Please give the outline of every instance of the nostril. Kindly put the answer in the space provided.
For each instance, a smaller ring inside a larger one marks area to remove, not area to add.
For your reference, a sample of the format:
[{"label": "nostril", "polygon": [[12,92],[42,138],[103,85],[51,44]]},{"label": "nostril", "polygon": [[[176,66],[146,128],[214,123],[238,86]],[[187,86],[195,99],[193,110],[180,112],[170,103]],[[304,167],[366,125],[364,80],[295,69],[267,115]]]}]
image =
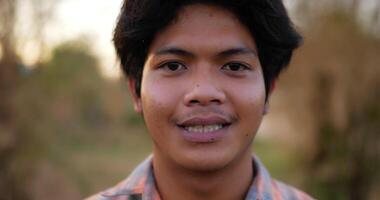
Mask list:
[{"label": "nostril", "polygon": [[207,101],[202,101],[195,99],[191,100],[189,102],[190,105],[198,105],[196,104],[203,105],[208,105],[209,103],[216,104],[220,104],[221,102],[221,101],[217,99],[207,100],[209,101],[205,100]]},{"label": "nostril", "polygon": [[190,104],[194,104],[201,103],[197,100],[192,100],[191,99]]},{"label": "nostril", "polygon": [[211,102],[218,103],[220,103],[220,100],[216,99],[212,99],[214,100],[211,100]]},{"label": "nostril", "polygon": [[199,105],[204,106],[211,104],[215,104],[218,105],[223,103],[225,99],[225,95],[223,91],[218,89],[215,85],[209,84],[202,85],[196,84],[194,84],[194,86],[190,91],[185,94],[184,99],[184,103],[189,106]]}]

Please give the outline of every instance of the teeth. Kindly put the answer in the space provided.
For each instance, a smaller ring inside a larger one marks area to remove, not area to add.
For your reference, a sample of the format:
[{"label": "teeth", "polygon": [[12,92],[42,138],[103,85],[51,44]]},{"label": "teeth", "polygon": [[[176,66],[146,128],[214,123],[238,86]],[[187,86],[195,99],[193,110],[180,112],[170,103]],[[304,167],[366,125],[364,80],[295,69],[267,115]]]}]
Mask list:
[{"label": "teeth", "polygon": [[191,132],[200,133],[204,133],[216,131],[222,128],[222,125],[220,124],[216,124],[212,125],[204,125],[188,126],[184,127],[187,131]]}]

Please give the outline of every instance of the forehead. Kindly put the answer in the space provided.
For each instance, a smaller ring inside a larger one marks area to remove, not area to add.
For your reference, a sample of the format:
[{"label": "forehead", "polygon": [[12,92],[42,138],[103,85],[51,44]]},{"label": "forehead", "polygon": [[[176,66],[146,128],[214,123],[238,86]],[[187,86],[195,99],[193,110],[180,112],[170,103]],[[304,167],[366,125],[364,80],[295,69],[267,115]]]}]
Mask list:
[{"label": "forehead", "polygon": [[209,4],[201,4],[197,3],[199,4],[193,4],[187,5],[178,10],[177,16],[175,20],[173,20],[173,23],[181,24],[185,24],[189,22],[189,18],[193,22],[199,22],[212,21],[216,22],[221,25],[226,25],[232,23],[241,23],[238,19],[235,15],[235,14],[223,7],[217,5]]},{"label": "forehead", "polygon": [[205,4],[191,4],[183,7],[178,11],[177,16],[169,25],[157,34],[151,47],[159,46],[172,45],[172,44],[177,45],[192,46],[209,44],[215,46],[222,47],[223,45],[227,47],[230,46],[246,46],[255,49],[255,44],[254,39],[246,26],[241,23],[234,13],[220,6]]}]

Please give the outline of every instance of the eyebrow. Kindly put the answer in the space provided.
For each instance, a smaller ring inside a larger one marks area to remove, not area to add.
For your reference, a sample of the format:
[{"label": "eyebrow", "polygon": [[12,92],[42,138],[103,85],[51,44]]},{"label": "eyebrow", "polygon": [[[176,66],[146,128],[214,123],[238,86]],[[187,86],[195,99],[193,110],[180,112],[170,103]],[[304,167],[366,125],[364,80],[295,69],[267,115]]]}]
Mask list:
[{"label": "eyebrow", "polygon": [[[248,54],[252,54],[255,56],[257,56],[257,54],[256,50],[250,48],[244,47],[235,47],[237,48],[232,48],[224,50],[218,53],[217,52],[217,57],[226,57],[235,55]],[[189,57],[195,57],[197,56],[193,53],[183,49],[176,47],[165,47],[156,51],[155,54],[158,55],[172,54],[180,56]]]},{"label": "eyebrow", "polygon": [[187,57],[195,57],[195,54],[192,53],[183,49],[175,47],[165,47],[163,48],[162,48],[155,52],[156,56],[157,55],[174,54],[175,55]]},{"label": "eyebrow", "polygon": [[235,55],[248,54],[254,54],[252,55],[257,56],[257,54],[256,50],[250,48],[242,47],[236,47],[238,48],[233,48],[225,50],[217,54],[219,58],[220,57],[226,57]]}]

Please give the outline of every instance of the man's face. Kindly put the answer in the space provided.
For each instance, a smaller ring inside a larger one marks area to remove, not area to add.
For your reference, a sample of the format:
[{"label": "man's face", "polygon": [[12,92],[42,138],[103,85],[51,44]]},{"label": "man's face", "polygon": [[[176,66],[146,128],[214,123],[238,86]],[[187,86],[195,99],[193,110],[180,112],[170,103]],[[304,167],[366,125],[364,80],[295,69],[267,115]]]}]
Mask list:
[{"label": "man's face", "polygon": [[262,70],[257,54],[255,42],[248,31],[230,11],[214,6],[196,4],[187,6],[180,10],[178,17],[167,27],[156,35],[149,49],[147,59],[144,67],[141,88],[141,98],[135,98],[135,107],[137,111],[142,112],[149,132],[154,142],[154,157],[188,169],[205,171],[210,170],[216,170],[238,161],[245,156],[250,156],[250,146],[262,119],[265,101],[265,90]]}]

